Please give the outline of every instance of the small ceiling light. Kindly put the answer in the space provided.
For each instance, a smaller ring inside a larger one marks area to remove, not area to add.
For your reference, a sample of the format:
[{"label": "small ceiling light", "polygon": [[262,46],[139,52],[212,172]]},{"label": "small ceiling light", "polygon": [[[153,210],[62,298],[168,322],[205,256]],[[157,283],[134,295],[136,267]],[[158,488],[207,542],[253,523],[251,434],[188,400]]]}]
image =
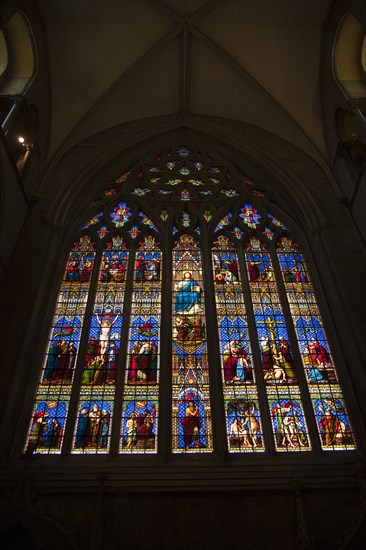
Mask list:
[{"label": "small ceiling light", "polygon": [[23,144],[25,141],[24,137],[20,136],[18,139],[19,143]]}]

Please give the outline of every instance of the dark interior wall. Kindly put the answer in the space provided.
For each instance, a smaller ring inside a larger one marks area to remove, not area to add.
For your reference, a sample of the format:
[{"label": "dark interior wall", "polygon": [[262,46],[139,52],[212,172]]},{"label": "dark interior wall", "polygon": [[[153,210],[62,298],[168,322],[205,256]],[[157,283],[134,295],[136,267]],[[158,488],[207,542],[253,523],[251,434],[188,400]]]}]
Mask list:
[{"label": "dark interior wall", "polygon": [[208,492],[200,491],[183,493],[169,492],[130,493],[106,485],[102,491],[54,492],[34,492],[33,511],[18,521],[16,528],[9,528],[0,535],[0,542],[15,550],[42,550],[50,547],[51,540],[53,549],[63,548],[123,550],[173,549],[186,550],[197,548],[204,550],[261,550],[268,547],[277,550],[299,548],[329,549],[348,548],[355,550],[363,548],[362,543],[355,538],[358,530],[353,524],[357,509],[358,498],[353,490],[329,491],[314,489],[308,492],[282,489],[273,490]]}]

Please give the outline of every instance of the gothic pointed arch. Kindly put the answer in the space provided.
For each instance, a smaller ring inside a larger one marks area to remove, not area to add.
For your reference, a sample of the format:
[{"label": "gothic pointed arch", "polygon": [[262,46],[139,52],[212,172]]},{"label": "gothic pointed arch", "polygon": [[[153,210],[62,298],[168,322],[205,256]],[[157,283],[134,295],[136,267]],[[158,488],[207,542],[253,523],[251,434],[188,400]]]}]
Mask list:
[{"label": "gothic pointed arch", "polygon": [[[355,449],[355,438],[312,282],[312,277],[298,239],[284,223],[267,187],[242,174],[223,159],[195,145],[175,145],[141,161],[111,183],[100,185],[68,255],[44,357],[28,431],[27,446],[40,453],[105,454],[156,454],[163,445],[174,453],[211,453],[224,442],[229,453],[302,452]],[[169,442],[160,438],[160,430],[166,433],[170,429]],[[225,435],[216,428],[225,424]],[[159,414],[164,401],[165,416]]]}]

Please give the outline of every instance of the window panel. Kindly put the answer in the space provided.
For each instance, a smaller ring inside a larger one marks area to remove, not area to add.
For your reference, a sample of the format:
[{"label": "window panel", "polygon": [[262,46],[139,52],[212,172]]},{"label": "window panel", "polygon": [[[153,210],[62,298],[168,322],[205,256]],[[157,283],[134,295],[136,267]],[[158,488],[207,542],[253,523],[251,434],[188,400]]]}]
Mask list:
[{"label": "window panel", "polygon": [[173,452],[203,452],[212,450],[211,410],[209,392],[209,381],[204,300],[204,288],[202,272],[201,252],[196,241],[189,235],[182,235],[173,250],[173,363],[172,367],[173,379]]},{"label": "window panel", "polygon": [[241,451],[248,452],[264,449],[256,385],[254,381],[253,362],[249,337],[246,311],[238,263],[237,253],[228,238],[221,235],[215,243],[212,253],[217,318],[218,322],[220,349],[227,429],[228,445],[230,451]]},{"label": "window panel", "polygon": [[[263,374],[267,392],[270,403],[275,441],[277,450],[283,451],[290,450],[309,450],[310,446],[298,383],[295,365],[285,318],[279,296],[272,261],[264,243],[255,237],[252,237],[246,247],[246,252],[245,256],[249,283],[253,306],[255,322],[258,336]],[[280,410],[278,414],[273,413]]]},{"label": "window panel", "polygon": [[267,393],[271,415],[272,423],[275,439],[276,447],[278,451],[300,451],[309,449],[309,443],[308,434],[300,393],[298,388],[290,386],[284,389],[272,388],[267,388]]},{"label": "window panel", "polygon": [[78,409],[79,413],[74,436],[73,453],[103,453],[108,451],[110,439],[110,430],[113,413],[113,403],[114,399],[117,368],[123,319],[122,313],[124,301],[128,255],[125,243],[121,237],[117,235],[108,243],[103,253],[99,269],[95,300],[89,329],[87,349],[84,360]]},{"label": "window panel", "polygon": [[123,399],[123,409],[121,443],[121,453],[149,453],[157,451],[159,389],[160,367],[160,338],[161,316],[161,289],[162,255],[155,238],[148,236],[143,241],[136,253],[132,299],[128,348],[128,356]]},{"label": "window panel", "polygon": [[297,245],[290,239],[284,236],[279,243],[277,252],[290,309],[293,318],[304,369],[306,376],[323,449],[328,451],[330,448],[341,449],[355,448],[354,440],[342,394],[331,354],[307,268],[303,257]]},{"label": "window panel", "polygon": [[89,236],[84,236],[74,246],[69,255],[66,267],[58,296],[46,353],[44,359],[33,412],[30,429],[27,441],[38,453],[60,453],[71,392],[71,386],[73,379],[80,341],[82,327],[88,296],[95,255],[94,248]]}]

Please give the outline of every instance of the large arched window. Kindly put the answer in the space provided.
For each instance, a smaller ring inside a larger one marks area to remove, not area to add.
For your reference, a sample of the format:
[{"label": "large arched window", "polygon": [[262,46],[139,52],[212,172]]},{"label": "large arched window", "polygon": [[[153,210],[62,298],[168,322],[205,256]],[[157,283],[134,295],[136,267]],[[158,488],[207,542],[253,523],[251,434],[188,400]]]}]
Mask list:
[{"label": "large arched window", "polygon": [[[300,452],[354,449],[355,442],[334,362],[314,292],[310,273],[299,244],[271,206],[267,191],[226,164],[193,146],[179,146],[135,167],[111,185],[104,186],[94,200],[92,217],[83,225],[68,254],[43,361],[27,438],[27,447],[42,453],[103,454],[156,454],[161,445],[175,453],[209,453],[224,444],[230,453]],[[162,430],[169,438],[159,436]]]}]

